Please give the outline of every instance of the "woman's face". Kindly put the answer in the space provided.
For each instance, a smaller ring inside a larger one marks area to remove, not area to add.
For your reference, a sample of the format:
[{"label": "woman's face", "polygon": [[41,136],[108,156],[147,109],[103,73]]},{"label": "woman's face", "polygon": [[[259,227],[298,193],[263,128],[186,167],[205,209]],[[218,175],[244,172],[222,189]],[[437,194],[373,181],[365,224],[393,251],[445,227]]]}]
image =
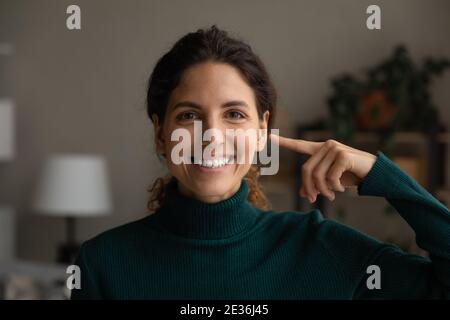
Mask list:
[{"label": "woman's face", "polygon": [[[188,196],[210,203],[217,202],[230,197],[238,190],[242,179],[250,168],[253,157],[255,151],[260,151],[264,142],[252,140],[264,139],[259,135],[259,129],[266,129],[269,117],[269,111],[264,112],[263,119],[259,119],[253,90],[246,82],[237,69],[225,63],[205,62],[191,67],[186,70],[180,80],[179,84],[171,94],[163,124],[159,124],[157,118],[154,118],[156,143],[158,152],[164,153],[169,172],[178,179],[180,192]],[[175,164],[172,158],[172,150],[180,141],[171,141],[171,133],[177,129],[186,129],[190,136],[191,146],[191,155],[194,156],[194,121],[201,121],[202,131],[202,138],[205,131],[212,128],[223,135],[223,140],[213,140],[213,150],[212,155],[219,160],[214,167],[210,167],[212,163],[204,153],[206,147],[212,141],[204,141],[201,145],[201,156],[204,164]],[[246,136],[244,158],[236,159],[238,145],[236,137],[226,139],[226,129],[242,129],[246,131],[251,129],[258,134],[253,139],[250,135]],[[232,153],[235,157],[231,163],[226,164]]]}]

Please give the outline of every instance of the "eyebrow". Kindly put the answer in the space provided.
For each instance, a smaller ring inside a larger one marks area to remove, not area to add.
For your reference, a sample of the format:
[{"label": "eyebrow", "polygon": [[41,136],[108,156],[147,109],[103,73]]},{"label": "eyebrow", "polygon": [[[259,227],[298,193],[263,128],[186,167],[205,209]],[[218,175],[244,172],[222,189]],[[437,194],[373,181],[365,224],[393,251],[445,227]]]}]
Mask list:
[{"label": "eyebrow", "polygon": [[[202,107],[201,105],[191,101],[180,101],[174,105],[173,110],[180,107],[189,107],[197,109],[202,109]],[[241,100],[234,100],[226,102],[222,106],[222,108],[233,107],[238,106],[249,107],[247,103]]]}]

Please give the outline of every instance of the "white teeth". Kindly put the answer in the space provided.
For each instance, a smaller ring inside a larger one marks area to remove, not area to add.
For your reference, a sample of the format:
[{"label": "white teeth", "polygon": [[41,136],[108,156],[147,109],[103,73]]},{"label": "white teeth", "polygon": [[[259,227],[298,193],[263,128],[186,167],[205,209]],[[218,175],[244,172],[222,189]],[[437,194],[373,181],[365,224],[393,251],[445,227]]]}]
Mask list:
[{"label": "white teeth", "polygon": [[226,158],[228,159],[222,158],[224,159],[205,160],[200,163],[201,166],[209,168],[215,168],[222,167],[229,163],[231,158]]}]

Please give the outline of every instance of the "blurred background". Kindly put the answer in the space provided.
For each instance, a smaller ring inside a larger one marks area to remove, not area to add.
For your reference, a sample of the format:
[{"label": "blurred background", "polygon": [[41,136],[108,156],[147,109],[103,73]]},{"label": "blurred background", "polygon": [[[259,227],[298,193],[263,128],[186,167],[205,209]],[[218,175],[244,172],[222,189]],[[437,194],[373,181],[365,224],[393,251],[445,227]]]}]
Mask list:
[{"label": "blurred background", "polygon": [[[282,135],[319,141],[332,138],[373,153],[380,149],[447,206],[450,159],[448,155],[450,108],[450,2],[445,0],[354,1],[268,0],[230,1],[132,0],[128,1],[0,0],[0,299],[66,299],[66,270],[80,243],[108,229],[147,216],[148,185],[165,173],[165,167],[156,156],[153,144],[153,129],[146,115],[145,103],[147,80],[156,61],[184,34],[213,24],[248,42],[265,63],[277,87],[280,99],[276,125]],[[414,243],[414,233],[383,198],[357,197],[354,189],[338,195],[334,203],[322,198],[312,206],[299,198],[301,156],[283,151],[280,172],[275,176],[262,176],[263,184],[275,210],[307,211],[317,207],[328,217],[352,226],[382,241],[392,242],[412,253],[427,255]],[[377,4],[381,9],[381,30],[369,30],[366,25],[368,5]],[[68,5],[77,4],[81,10],[81,30],[69,30],[66,25]]]}]

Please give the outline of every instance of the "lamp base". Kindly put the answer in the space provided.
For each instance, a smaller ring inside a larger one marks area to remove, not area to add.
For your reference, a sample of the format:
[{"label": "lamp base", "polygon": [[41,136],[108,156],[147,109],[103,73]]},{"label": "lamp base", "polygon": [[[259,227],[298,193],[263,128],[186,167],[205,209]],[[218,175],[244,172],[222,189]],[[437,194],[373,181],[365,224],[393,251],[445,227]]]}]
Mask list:
[{"label": "lamp base", "polygon": [[57,262],[63,264],[73,264],[75,261],[77,257],[80,247],[78,244],[61,244],[58,249],[58,253]]}]

